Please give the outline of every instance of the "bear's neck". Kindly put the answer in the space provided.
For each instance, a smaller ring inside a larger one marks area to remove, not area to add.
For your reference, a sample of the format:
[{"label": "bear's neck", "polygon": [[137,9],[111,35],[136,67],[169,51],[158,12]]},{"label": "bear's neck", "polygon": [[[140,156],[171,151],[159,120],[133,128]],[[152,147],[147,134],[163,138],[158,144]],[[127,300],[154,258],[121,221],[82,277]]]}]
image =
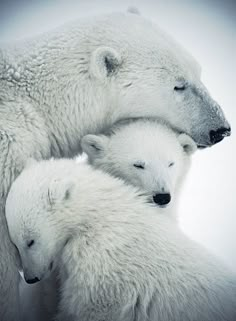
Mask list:
[{"label": "bear's neck", "polygon": [[[70,232],[77,234],[90,226],[93,230],[97,226],[102,226],[112,224],[115,222],[122,222],[131,221],[139,215],[145,217],[146,213],[150,211],[153,215],[158,215],[155,208],[151,204],[147,204],[147,200],[145,196],[140,196],[141,191],[129,185],[127,185],[121,180],[115,178],[99,170],[95,169],[85,163],[72,167],[72,172],[67,174],[72,177],[72,182],[74,182],[74,187],[72,191],[71,199],[68,200],[67,213],[63,210],[59,210],[59,213],[62,213],[60,219],[64,222],[63,226]],[[63,208],[66,206],[62,204]]]},{"label": "bear's neck", "polygon": [[79,75],[71,79],[65,77],[64,83],[60,84],[58,79],[64,78],[60,76],[55,80],[55,84],[51,85],[50,79],[45,82],[45,87],[50,89],[48,94],[41,97],[37,106],[44,117],[46,125],[48,129],[52,147],[52,156],[57,157],[72,157],[81,152],[80,142],[82,137],[87,134],[99,134],[107,128],[111,126],[115,120],[112,117],[111,110],[117,106],[111,106],[113,103],[106,88],[98,85],[96,88],[87,75]]},{"label": "bear's neck", "polygon": [[82,137],[87,134],[98,134],[104,131],[115,121],[111,116],[109,112],[110,108],[109,103],[109,97],[105,97],[103,90],[93,90],[89,85],[85,87],[86,81],[81,80],[81,86],[64,88],[59,95],[56,91],[52,92],[50,109],[44,103],[42,113],[43,111],[46,124],[49,130],[49,136],[51,141],[54,157],[60,156],[68,157],[72,157],[81,152],[80,142]]},{"label": "bear's neck", "polygon": [[67,212],[63,211],[59,211],[59,219],[63,224],[63,230],[61,235],[67,236],[68,242],[63,250],[62,257],[62,268],[61,273],[70,273],[69,269],[71,265],[71,260],[74,260],[73,269],[80,269],[78,263],[91,246],[92,249],[97,248],[98,244],[109,244],[113,238],[121,233],[125,235],[125,230],[132,230],[136,223],[142,226],[148,218],[159,215],[157,210],[151,205],[146,203],[146,199],[138,194],[138,193],[132,186],[126,185],[120,180],[115,179],[97,170],[94,172],[88,171],[86,164],[82,170],[84,175],[78,175],[74,173],[75,180],[79,182],[74,190],[72,198],[67,207]]},{"label": "bear's neck", "polygon": [[[26,96],[29,100],[33,107],[43,118],[45,122],[51,146],[51,156],[58,157],[74,157],[80,150],[80,141],[83,136],[89,133],[96,134],[101,132],[106,128],[111,126],[116,119],[112,110],[116,110],[115,100],[110,89],[106,84],[96,83],[96,80],[91,78],[89,67],[90,65],[90,53],[92,49],[84,40],[77,39],[77,45],[73,44],[72,38],[68,44],[63,42],[63,35],[57,38],[50,38],[48,42],[44,41],[38,45],[36,41],[27,44],[11,55],[11,50],[5,53],[8,64],[12,65],[15,60],[16,69],[20,70],[19,77],[15,83],[15,87],[16,95]],[[80,45],[79,53],[78,48],[78,41]]]}]

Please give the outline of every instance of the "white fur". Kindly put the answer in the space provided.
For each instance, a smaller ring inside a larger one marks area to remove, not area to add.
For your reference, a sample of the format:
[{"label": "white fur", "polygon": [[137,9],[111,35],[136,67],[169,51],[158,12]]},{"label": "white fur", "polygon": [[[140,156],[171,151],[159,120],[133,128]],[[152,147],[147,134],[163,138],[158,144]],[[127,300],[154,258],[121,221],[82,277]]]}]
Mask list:
[{"label": "white fur", "polygon": [[[170,193],[171,197],[171,201],[167,206],[167,208],[162,210],[163,214],[176,216],[177,210],[177,202],[184,178],[189,170],[190,162],[190,156],[196,149],[196,145],[192,139],[185,134],[180,134],[176,133],[164,124],[159,122],[143,119],[114,126],[106,136],[102,135],[87,135],[83,137],[81,144],[83,151],[87,153],[89,163],[95,167],[109,173],[114,176],[122,179],[127,183],[131,184],[140,188],[152,203],[154,195],[161,193]],[[39,318],[38,320],[49,320],[52,313],[48,316],[42,313],[36,312],[28,307],[32,306],[35,310],[35,303],[38,302],[38,309],[42,311],[49,310],[56,311],[56,302],[55,293],[59,293],[55,283],[47,279],[36,286],[33,295],[29,292],[30,286],[23,286],[22,299],[25,313],[24,320]],[[135,168],[133,165],[138,163],[146,165],[144,170]],[[47,291],[50,291],[50,297],[44,298]],[[29,160],[27,166],[31,164],[32,160]],[[169,167],[172,162],[173,166]]]},{"label": "white fur", "polygon": [[[86,164],[77,164],[72,160],[59,160],[50,162],[44,161],[27,167],[13,184],[6,203],[6,214],[10,235],[19,251],[26,279],[45,278],[49,275],[52,261],[54,268],[59,268],[61,287],[61,294],[59,310],[56,320],[89,321],[234,321],[236,314],[236,278],[226,268],[200,246],[188,239],[179,229],[176,223],[147,203],[146,198],[139,195],[139,191],[121,181],[93,168]],[[26,246],[32,239],[35,243],[30,247]]]},{"label": "white fur", "polygon": [[[195,60],[168,36],[153,24],[142,17],[131,13],[116,13],[69,24],[56,30],[23,42],[5,46],[0,49],[0,173],[1,180],[0,193],[0,317],[1,321],[14,321],[18,319],[18,283],[19,279],[16,266],[16,257],[8,236],[4,212],[5,200],[11,184],[21,171],[27,158],[45,159],[51,157],[73,156],[80,151],[80,141],[83,135],[100,133],[121,119],[139,117],[161,117],[182,132],[188,133],[200,145],[210,145],[209,131],[229,126],[220,108],[212,99],[201,82],[199,68]],[[186,90],[180,92],[173,89],[186,83]]]},{"label": "white fur", "polygon": [[170,194],[171,202],[167,204],[169,213],[172,208],[176,214],[177,202],[182,185],[190,166],[191,155],[197,148],[193,140],[185,134],[176,133],[166,125],[160,122],[148,120],[140,120],[115,126],[107,135],[87,135],[83,137],[81,144],[83,150],[88,156],[88,160],[91,165],[125,181],[143,190],[151,202],[156,195],[165,194]]}]

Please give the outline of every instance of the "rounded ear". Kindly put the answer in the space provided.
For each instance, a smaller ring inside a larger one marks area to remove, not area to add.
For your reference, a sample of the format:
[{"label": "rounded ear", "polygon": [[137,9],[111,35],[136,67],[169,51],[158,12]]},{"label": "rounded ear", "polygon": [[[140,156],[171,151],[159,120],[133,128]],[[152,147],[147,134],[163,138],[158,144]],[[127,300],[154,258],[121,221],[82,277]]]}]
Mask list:
[{"label": "rounded ear", "polygon": [[115,72],[116,72],[121,64],[121,57],[117,51],[111,48],[107,47],[98,47],[92,54],[90,66],[90,70],[93,76],[103,81],[105,80]]},{"label": "rounded ear", "polygon": [[140,15],[140,12],[138,8],[134,6],[130,6],[129,8],[128,6],[127,12],[133,14]]},{"label": "rounded ear", "polygon": [[82,138],[81,145],[83,152],[85,152],[88,156],[89,160],[97,158],[102,156],[104,151],[105,151],[106,145],[108,141],[108,139],[106,136],[88,135],[87,135]]},{"label": "rounded ear", "polygon": [[178,139],[184,151],[187,155],[190,155],[194,153],[197,149],[197,145],[191,137],[186,134],[180,134],[178,137]]},{"label": "rounded ear", "polygon": [[74,182],[65,178],[66,179],[60,180],[62,179],[56,179],[51,182],[49,187],[48,190],[48,201],[50,205],[52,205],[58,202],[67,201],[69,198],[70,200],[72,190],[74,186]]}]

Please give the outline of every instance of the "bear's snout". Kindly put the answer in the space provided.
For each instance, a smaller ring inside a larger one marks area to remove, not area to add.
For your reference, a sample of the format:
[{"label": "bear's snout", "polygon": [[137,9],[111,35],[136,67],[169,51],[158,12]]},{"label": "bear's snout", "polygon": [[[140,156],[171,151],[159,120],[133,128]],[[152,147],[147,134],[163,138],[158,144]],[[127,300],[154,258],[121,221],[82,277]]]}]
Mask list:
[{"label": "bear's snout", "polygon": [[171,199],[171,197],[170,193],[161,193],[159,194],[155,194],[153,197],[153,201],[157,204],[161,206],[168,205],[166,204],[170,203]]},{"label": "bear's snout", "polygon": [[230,136],[231,132],[231,128],[226,128],[222,127],[215,131],[216,130],[211,130],[209,134],[210,136],[210,140],[212,144],[215,144],[223,140],[226,136]]}]

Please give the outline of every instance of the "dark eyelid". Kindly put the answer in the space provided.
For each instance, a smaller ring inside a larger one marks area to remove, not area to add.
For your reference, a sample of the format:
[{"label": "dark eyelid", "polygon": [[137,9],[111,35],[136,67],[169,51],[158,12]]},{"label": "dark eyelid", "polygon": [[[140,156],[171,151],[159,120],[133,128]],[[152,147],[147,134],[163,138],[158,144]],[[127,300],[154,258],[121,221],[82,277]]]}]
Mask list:
[{"label": "dark eyelid", "polygon": [[27,245],[29,247],[30,247],[34,244],[34,240],[32,240],[28,242]]},{"label": "dark eyelid", "polygon": [[182,91],[186,89],[186,85],[181,85],[179,86],[175,86],[174,89],[176,91]]},{"label": "dark eyelid", "polygon": [[174,162],[170,162],[168,166],[168,167],[172,167],[174,164]]},{"label": "dark eyelid", "polygon": [[144,169],[144,165],[140,164],[133,164],[133,166],[140,169]]}]

